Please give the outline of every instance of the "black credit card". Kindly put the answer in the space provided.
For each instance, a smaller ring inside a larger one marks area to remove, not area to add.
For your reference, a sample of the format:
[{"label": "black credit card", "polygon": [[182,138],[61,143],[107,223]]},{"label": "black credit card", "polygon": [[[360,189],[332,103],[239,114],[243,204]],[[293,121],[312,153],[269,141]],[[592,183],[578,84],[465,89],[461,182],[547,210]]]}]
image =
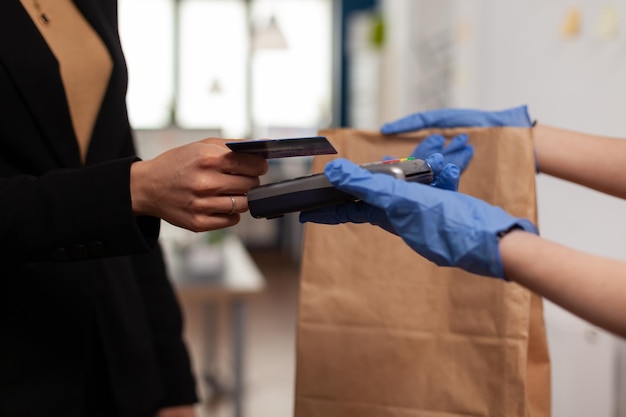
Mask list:
[{"label": "black credit card", "polygon": [[338,153],[326,137],[320,136],[314,137],[293,138],[275,139],[261,139],[257,140],[229,142],[225,144],[234,152],[249,153],[260,155],[267,159],[303,156],[334,154]]}]

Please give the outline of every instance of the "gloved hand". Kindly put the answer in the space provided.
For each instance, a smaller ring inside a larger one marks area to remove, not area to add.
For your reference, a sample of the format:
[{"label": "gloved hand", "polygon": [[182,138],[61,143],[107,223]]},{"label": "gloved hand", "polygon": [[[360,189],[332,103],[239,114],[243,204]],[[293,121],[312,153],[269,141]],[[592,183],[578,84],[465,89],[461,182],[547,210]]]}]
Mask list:
[{"label": "gloved hand", "polygon": [[458,135],[452,139],[448,145],[444,147],[445,139],[442,135],[434,134],[427,137],[416,147],[411,156],[416,158],[425,160],[429,156],[436,153],[442,154],[444,159],[444,164],[453,164],[459,167],[461,172],[465,170],[474,155],[474,149],[472,145],[468,145],[468,136],[465,134]]},{"label": "gloved hand", "polygon": [[463,194],[426,185],[399,180],[385,174],[374,174],[345,159],[337,159],[326,165],[325,175],[334,186],[359,198],[359,202],[306,211],[300,214],[300,221],[326,224],[355,223],[371,223],[399,236],[415,251],[440,266],[454,266],[476,274],[504,278],[503,268],[498,246],[499,234],[516,227],[537,234],[537,228],[528,220],[513,217],[500,208],[473,197]]},{"label": "gloved hand", "polygon": [[[532,123],[526,105],[504,110],[492,112],[469,109],[441,109],[417,113],[407,116],[381,126],[381,133],[388,134],[403,133],[428,128],[484,127],[531,127]],[[473,148],[467,145],[467,137],[463,138],[455,137],[445,149],[443,138],[428,138],[423,142],[424,146],[423,153],[417,158],[424,159],[424,156],[436,152],[442,153],[446,163],[455,163],[463,172],[473,155]]]},{"label": "gloved hand", "polygon": [[458,189],[460,178],[460,170],[456,165],[448,163],[444,165],[444,158],[442,154],[438,153],[434,153],[422,159],[429,164],[433,173],[433,181],[430,185],[438,188],[457,191]]},{"label": "gloved hand", "polygon": [[532,127],[532,122],[529,117],[527,105],[517,107],[495,112],[470,109],[440,109],[412,114],[386,124],[381,127],[381,133],[386,134],[390,134],[408,132],[426,128],[482,127]]}]

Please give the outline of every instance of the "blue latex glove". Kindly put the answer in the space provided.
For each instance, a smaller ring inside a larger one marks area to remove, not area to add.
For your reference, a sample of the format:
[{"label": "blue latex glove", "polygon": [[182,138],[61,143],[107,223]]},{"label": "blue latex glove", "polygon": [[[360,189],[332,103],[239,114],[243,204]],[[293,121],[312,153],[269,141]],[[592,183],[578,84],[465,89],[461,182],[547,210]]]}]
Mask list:
[{"label": "blue latex glove", "polygon": [[396,179],[386,174],[374,174],[345,159],[337,159],[326,165],[325,174],[334,186],[359,198],[360,202],[307,211],[300,214],[300,221],[326,224],[355,223],[371,223],[399,236],[415,251],[440,266],[455,266],[476,274],[504,278],[503,268],[499,250],[499,234],[516,227],[537,234],[535,226],[528,220],[513,217],[500,208],[473,197],[460,193]]},{"label": "blue latex glove", "polygon": [[[407,116],[381,126],[381,133],[388,134],[403,133],[428,128],[484,127],[532,127],[533,123],[530,118],[527,105],[495,112],[470,109],[441,109],[417,113]],[[435,152],[442,153],[447,162],[457,164],[463,171],[473,156],[473,148],[471,156],[465,157],[468,151],[462,146],[467,144],[455,144],[456,137],[447,148],[443,148],[443,141],[435,142],[434,140],[426,146],[422,155],[417,157],[424,160],[423,156]],[[536,172],[540,171],[535,157]]]},{"label": "blue latex glove", "polygon": [[[442,135],[434,134],[427,137],[420,143],[419,143],[410,156],[416,158],[425,160],[430,156],[434,154],[442,154],[445,164],[453,164],[460,168],[461,172],[465,170],[472,158],[474,153],[474,149],[472,145],[467,145],[468,137],[466,134],[461,134],[453,138],[448,145],[444,148],[445,139]],[[391,156],[383,159],[397,159]]]},{"label": "blue latex glove", "polygon": [[465,170],[474,155],[474,149],[472,145],[468,145],[468,136],[465,134],[461,134],[453,138],[448,145],[444,147],[445,139],[442,135],[434,134],[425,138],[415,149],[411,156],[420,159],[426,159],[430,154],[439,153],[443,154],[445,164],[451,163],[459,167],[461,171]]},{"label": "blue latex glove", "polygon": [[438,188],[457,191],[458,189],[460,178],[460,170],[455,164],[445,164],[443,155],[439,153],[434,153],[422,159],[429,164],[433,173],[433,181],[430,185]]},{"label": "blue latex glove", "polygon": [[470,109],[441,109],[417,113],[401,118],[393,122],[388,123],[382,126],[381,133],[386,134],[390,134],[408,132],[426,128],[482,127],[532,127],[532,122],[529,117],[527,105],[517,107],[495,112]]}]

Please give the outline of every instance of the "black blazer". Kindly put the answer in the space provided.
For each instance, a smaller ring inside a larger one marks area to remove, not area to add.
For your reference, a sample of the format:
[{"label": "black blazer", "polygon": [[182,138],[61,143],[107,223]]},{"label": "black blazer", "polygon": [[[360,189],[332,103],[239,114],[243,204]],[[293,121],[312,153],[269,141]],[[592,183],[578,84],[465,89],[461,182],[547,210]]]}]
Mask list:
[{"label": "black blazer", "polygon": [[117,5],[115,0],[75,0],[76,5],[102,38],[114,61],[113,73],[93,133],[87,155],[86,166],[82,166],[56,59],[18,0],[0,1],[0,416],[79,416],[96,403],[95,409],[115,408],[120,416],[149,416],[162,406],[194,403],[196,399],[187,351],[181,339],[182,320],[158,245],[159,219],[132,215],[129,188],[129,167],[136,158],[125,103],[127,76],[117,31]]}]

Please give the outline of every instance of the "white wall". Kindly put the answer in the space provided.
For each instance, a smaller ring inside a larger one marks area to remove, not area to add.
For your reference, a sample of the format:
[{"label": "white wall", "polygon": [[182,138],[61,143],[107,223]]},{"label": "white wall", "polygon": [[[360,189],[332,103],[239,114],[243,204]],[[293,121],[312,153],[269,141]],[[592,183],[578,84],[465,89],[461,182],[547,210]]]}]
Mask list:
[{"label": "white wall", "polygon": [[[458,0],[431,1],[385,0],[384,5],[388,17],[389,43],[386,57],[394,64],[386,63],[386,95],[380,98],[390,105],[386,120],[432,107],[433,99],[415,86],[418,81],[430,77],[445,88],[451,86],[445,106],[496,109],[528,104],[532,117],[546,124],[604,135],[626,138],[626,0],[607,2],[595,0]],[[550,303],[546,303],[546,318],[553,371],[553,413],[555,417],[603,417],[626,416],[626,383],[624,342],[575,317]],[[543,175],[538,175],[539,225],[543,236],[578,249],[626,261],[626,202]],[[428,53],[414,47],[430,38],[443,37],[453,40],[452,53],[447,55],[453,70],[434,77],[428,75]],[[580,30],[576,36],[564,37],[561,30],[565,21],[577,7],[581,19]],[[605,37],[616,27],[616,35]],[[412,44],[411,51],[405,51],[407,44]]]}]

